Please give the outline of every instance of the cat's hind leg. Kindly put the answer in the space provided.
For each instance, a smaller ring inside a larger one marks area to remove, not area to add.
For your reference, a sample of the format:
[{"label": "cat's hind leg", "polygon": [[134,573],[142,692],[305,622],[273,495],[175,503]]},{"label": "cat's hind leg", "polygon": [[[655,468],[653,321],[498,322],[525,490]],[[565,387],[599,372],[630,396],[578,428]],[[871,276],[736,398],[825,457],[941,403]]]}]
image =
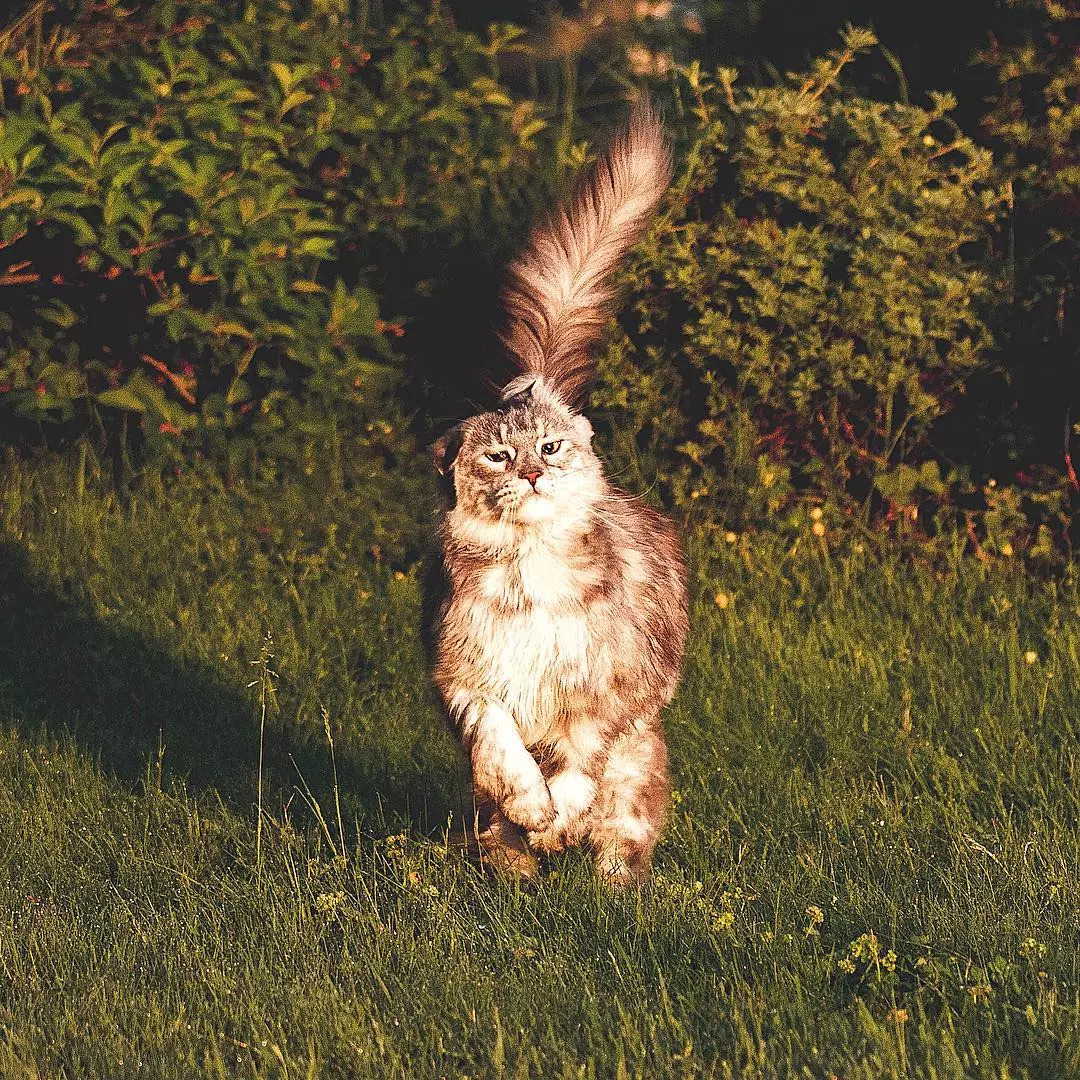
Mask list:
[{"label": "cat's hind leg", "polygon": [[640,884],[648,878],[653,850],[658,840],[669,798],[668,761],[666,746],[657,718],[650,723],[638,720],[614,740],[600,783],[592,819],[589,842],[595,857],[597,872],[602,879],[616,886]]},{"label": "cat's hind leg", "polygon": [[507,818],[495,805],[490,798],[477,792],[473,827],[473,835],[482,865],[495,872],[530,880],[537,878],[539,871],[537,859],[530,851],[525,839],[524,831]]}]

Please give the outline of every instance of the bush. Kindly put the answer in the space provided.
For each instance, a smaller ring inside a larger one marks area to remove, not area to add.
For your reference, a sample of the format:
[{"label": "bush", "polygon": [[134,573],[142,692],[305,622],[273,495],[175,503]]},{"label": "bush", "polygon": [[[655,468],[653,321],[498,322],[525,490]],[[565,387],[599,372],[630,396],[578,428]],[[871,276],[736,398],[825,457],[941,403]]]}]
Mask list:
[{"label": "bush", "polygon": [[[26,20],[0,52],[0,245],[7,249],[0,328],[0,426],[16,444],[97,437],[125,471],[132,451],[179,469],[196,451],[224,464],[227,481],[277,482],[283,472],[303,477],[313,502],[342,495],[371,517],[371,545],[415,549],[428,490],[409,423],[413,409],[449,416],[479,381],[459,369],[491,370],[474,296],[498,292],[494,273],[562,169],[583,162],[594,133],[635,80],[663,98],[679,167],[666,215],[627,269],[630,306],[602,361],[594,405],[609,413],[609,443],[623,480],[735,527],[805,522],[805,504],[827,504],[825,520],[888,521],[906,533],[963,527],[977,553],[1048,552],[1067,529],[1068,440],[1065,478],[1034,434],[1040,413],[1012,409],[1002,365],[1022,384],[1029,346],[1066,372],[1074,352],[1075,208],[1072,201],[1075,62],[1069,42],[1047,36],[1045,49],[1004,43],[991,55],[1004,91],[987,124],[1005,153],[999,163],[956,127],[949,94],[921,105],[873,100],[846,85],[851,62],[876,43],[866,31],[848,30],[840,49],[776,86],[741,88],[734,71],[674,63],[691,46],[660,6],[616,5],[601,19],[556,19],[549,35],[527,42],[520,27],[494,27],[484,39],[410,7],[381,29],[348,23],[333,3],[300,17],[290,0],[178,5],[162,0],[136,15],[97,6],[75,28],[37,37]],[[1056,429],[1073,392],[1059,380],[1037,394]],[[1031,0],[1030,8],[1058,26],[1058,6]]]},{"label": "bush", "polygon": [[991,157],[950,123],[951,97],[937,94],[928,107],[871,101],[843,89],[844,68],[875,42],[867,32],[849,30],[841,48],[778,87],[739,89],[733,71],[721,70],[711,79],[691,65],[675,86],[683,168],[667,215],[630,270],[636,303],[605,359],[598,405],[633,418],[618,446],[622,460],[655,472],[674,500],[684,504],[717,506],[732,525],[753,524],[807,499],[826,500],[850,513],[877,508],[908,519],[923,501],[941,502],[958,478],[943,471],[932,449],[932,432],[974,373],[986,367],[991,340],[983,311],[990,297],[989,277],[979,265],[1004,196],[994,179]]},{"label": "bush", "polygon": [[38,67],[10,48],[0,60],[10,107],[0,122],[0,244],[7,248],[6,313],[0,315],[0,423],[22,421],[21,436],[51,424],[70,436],[96,429],[127,451],[135,426],[158,461],[181,445],[219,447],[236,466],[256,441],[280,459],[303,462],[312,449],[342,441],[335,415],[370,462],[411,449],[393,396],[400,377],[400,321],[381,310],[369,263],[372,251],[422,242],[440,244],[513,219],[541,123],[529,102],[514,102],[497,80],[496,55],[520,32],[503,28],[486,40],[458,31],[436,14],[407,12],[384,30],[344,29],[328,14],[299,20],[289,5],[259,0],[238,17],[221,4],[155,4],[146,16],[114,14],[115,24],[56,34]]}]

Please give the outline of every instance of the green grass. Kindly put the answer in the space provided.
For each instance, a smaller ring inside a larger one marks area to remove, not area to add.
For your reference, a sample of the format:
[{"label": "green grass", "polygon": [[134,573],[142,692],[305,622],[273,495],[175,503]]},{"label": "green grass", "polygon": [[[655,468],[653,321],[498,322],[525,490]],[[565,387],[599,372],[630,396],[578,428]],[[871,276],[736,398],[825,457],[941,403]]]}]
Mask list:
[{"label": "green grass", "polygon": [[[909,567],[896,556],[804,541],[795,553],[765,538],[725,545],[701,565],[686,683],[668,718],[677,793],[652,888],[640,894],[607,895],[575,853],[559,860],[535,894],[485,879],[459,853],[445,826],[457,804],[462,771],[430,695],[420,638],[418,573],[377,560],[348,498],[330,499],[315,522],[310,495],[287,487],[275,499],[190,476],[164,490],[149,483],[122,505],[91,483],[81,497],[64,465],[8,467],[0,490],[0,1076],[583,1077],[807,1076],[1061,1077],[1080,1073],[1080,918],[1078,914],[1080,594],[1074,581],[1036,581],[1018,569],[965,562],[934,570]],[[267,706],[259,819],[260,696]]]}]

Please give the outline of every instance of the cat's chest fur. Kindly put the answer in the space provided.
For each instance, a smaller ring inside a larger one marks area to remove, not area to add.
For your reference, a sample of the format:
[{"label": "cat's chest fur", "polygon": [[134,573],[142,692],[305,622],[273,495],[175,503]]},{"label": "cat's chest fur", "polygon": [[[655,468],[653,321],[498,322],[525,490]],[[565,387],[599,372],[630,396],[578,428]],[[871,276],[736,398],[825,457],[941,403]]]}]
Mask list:
[{"label": "cat's chest fur", "polygon": [[516,548],[489,563],[481,572],[481,588],[484,596],[503,608],[526,610],[534,608],[550,611],[579,607],[583,588],[583,573],[576,560],[570,558],[563,552],[538,543],[523,542]]},{"label": "cat's chest fur", "polygon": [[481,679],[513,713],[526,743],[540,741],[565,711],[566,696],[582,689],[596,674],[596,639],[587,605],[582,601],[593,575],[577,559],[540,544],[526,544],[493,560],[478,571],[470,616]]}]

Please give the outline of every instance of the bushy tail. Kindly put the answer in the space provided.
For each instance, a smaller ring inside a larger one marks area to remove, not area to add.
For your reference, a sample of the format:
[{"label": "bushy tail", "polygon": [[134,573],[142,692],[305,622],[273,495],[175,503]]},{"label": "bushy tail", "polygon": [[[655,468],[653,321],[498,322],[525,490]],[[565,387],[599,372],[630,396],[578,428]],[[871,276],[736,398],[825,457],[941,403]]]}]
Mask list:
[{"label": "bushy tail", "polygon": [[627,129],[612,141],[575,194],[551,218],[534,229],[526,250],[511,264],[504,299],[510,319],[502,340],[524,373],[506,386],[503,397],[512,397],[538,378],[568,405],[579,405],[595,368],[587,350],[601,332],[614,296],[610,277],[625,254],[643,232],[671,178],[671,163],[660,120],[649,106],[636,106]]}]

